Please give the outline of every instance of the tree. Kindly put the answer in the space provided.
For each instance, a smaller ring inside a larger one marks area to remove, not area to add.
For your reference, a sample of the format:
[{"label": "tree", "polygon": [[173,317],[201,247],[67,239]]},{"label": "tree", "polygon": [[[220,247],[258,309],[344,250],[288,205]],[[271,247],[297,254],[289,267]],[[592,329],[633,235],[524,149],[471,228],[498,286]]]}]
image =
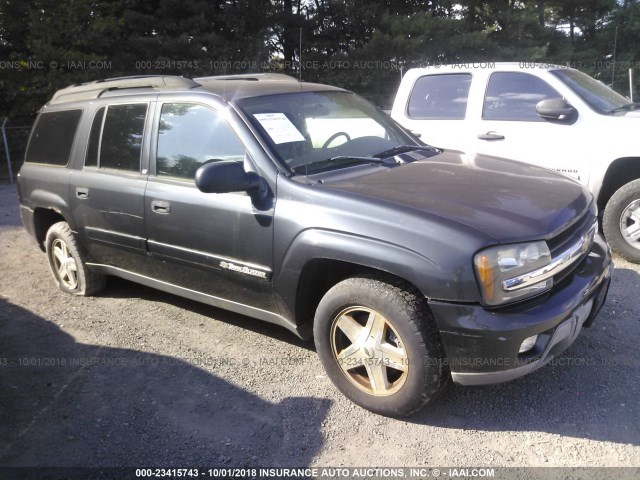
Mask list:
[{"label": "tree", "polygon": [[[629,67],[639,61],[640,11],[639,0],[456,0],[195,0],[187,2],[180,0],[0,0],[0,52],[4,67],[0,79],[0,115],[32,118],[37,109],[59,88],[69,84],[122,75],[167,74],[198,76],[277,70],[302,76],[304,80],[331,83],[355,90],[387,108],[403,72],[411,66],[450,62],[514,60],[553,62],[574,65],[608,82],[615,71],[615,87],[627,88],[622,79]],[[616,65],[611,64],[617,26]]]}]

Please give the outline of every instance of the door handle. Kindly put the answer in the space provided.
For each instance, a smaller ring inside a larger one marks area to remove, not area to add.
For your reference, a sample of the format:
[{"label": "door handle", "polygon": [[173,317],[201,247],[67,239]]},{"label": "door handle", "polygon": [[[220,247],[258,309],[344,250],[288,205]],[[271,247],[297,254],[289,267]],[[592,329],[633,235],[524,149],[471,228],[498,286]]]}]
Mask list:
[{"label": "door handle", "polygon": [[482,134],[478,135],[478,139],[490,141],[497,140],[504,140],[506,136],[498,134],[495,132],[491,131],[484,134]]},{"label": "door handle", "polygon": [[77,198],[84,199],[90,198],[89,197],[89,189],[87,188],[82,188],[78,187],[80,188],[76,188],[76,194]]},{"label": "door handle", "polygon": [[169,214],[171,210],[170,202],[162,201],[155,200],[151,202],[151,205],[153,212],[160,214]]}]

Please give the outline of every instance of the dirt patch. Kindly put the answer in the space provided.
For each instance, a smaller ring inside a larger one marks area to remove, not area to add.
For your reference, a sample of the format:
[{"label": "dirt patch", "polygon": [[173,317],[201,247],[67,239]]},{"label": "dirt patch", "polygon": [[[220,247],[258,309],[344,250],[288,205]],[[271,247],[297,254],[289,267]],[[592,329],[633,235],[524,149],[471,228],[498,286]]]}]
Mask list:
[{"label": "dirt patch", "polygon": [[640,364],[637,355],[640,342],[640,269],[617,258],[609,299],[592,328],[585,331],[563,357],[530,376],[492,387],[451,387],[425,410],[402,422],[369,413],[345,400],[328,380],[310,343],[302,342],[284,329],[117,279],[110,279],[106,290],[94,298],[76,298],[56,290],[43,255],[21,229],[15,187],[2,186],[0,194],[0,465],[7,466],[438,466],[640,466]]}]

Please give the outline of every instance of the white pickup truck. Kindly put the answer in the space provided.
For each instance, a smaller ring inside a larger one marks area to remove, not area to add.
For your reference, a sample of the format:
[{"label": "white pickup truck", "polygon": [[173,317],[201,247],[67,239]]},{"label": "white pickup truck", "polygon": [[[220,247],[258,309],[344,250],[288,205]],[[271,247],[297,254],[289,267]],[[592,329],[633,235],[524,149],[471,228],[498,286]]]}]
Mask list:
[{"label": "white pickup truck", "polygon": [[574,178],[586,185],[598,201],[604,233],[612,248],[629,261],[640,262],[640,104],[634,103],[593,78],[575,69],[552,65],[523,62],[519,63],[466,64],[410,69],[404,76],[396,96],[391,115],[399,124],[419,135],[425,143],[441,148],[461,150],[469,154],[483,154],[509,158],[556,170]]}]

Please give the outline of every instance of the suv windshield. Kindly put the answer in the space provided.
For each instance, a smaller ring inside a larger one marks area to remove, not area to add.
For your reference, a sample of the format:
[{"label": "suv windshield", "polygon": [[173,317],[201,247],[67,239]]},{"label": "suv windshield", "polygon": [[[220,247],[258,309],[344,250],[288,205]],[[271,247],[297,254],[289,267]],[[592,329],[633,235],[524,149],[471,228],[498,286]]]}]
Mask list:
[{"label": "suv windshield", "polygon": [[369,160],[379,163],[381,153],[389,152],[389,156],[393,155],[396,147],[403,146],[421,148],[414,138],[405,132],[388,116],[360,97],[350,92],[333,91],[278,94],[248,98],[238,101],[240,107],[283,163],[296,173],[315,172],[348,166]]},{"label": "suv windshield", "polygon": [[592,108],[599,113],[605,114],[609,114],[614,110],[632,103],[628,99],[613,90],[601,82],[580,71],[571,69],[552,70],[551,73],[558,78],[577,94]]}]

